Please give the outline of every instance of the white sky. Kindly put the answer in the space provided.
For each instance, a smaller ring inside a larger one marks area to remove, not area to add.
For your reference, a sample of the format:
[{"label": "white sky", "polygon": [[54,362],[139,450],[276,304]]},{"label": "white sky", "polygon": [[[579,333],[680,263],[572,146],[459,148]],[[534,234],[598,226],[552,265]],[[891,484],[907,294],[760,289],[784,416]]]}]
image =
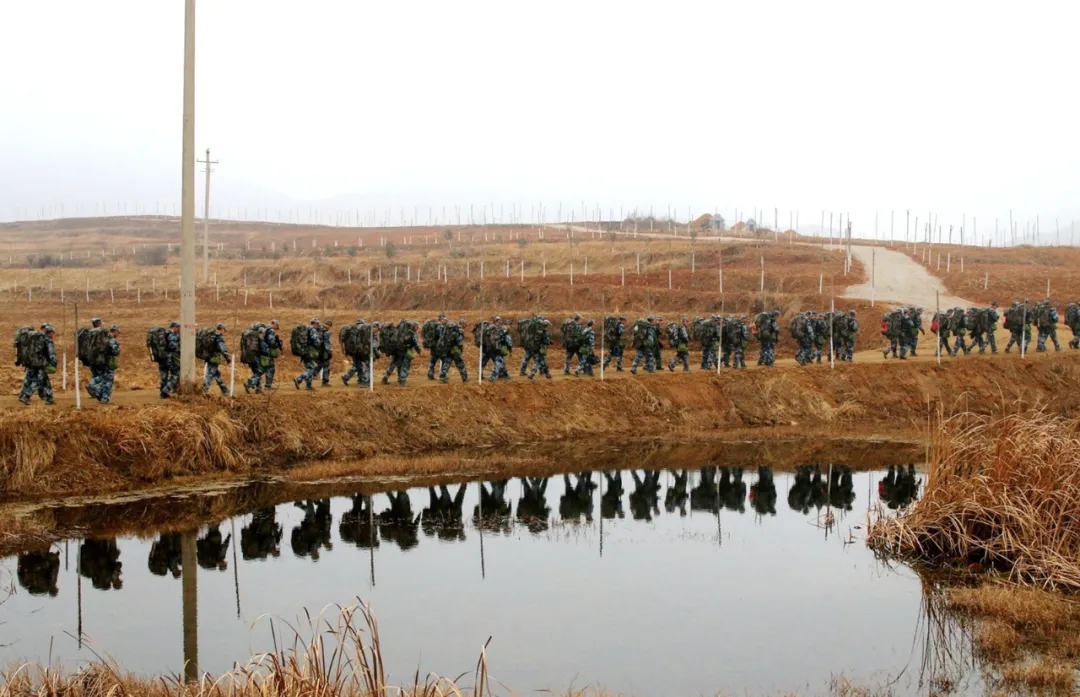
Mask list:
[{"label": "white sky", "polygon": [[[222,162],[215,175],[214,206],[288,207],[323,200],[326,207],[396,206],[520,203],[525,211],[544,201],[552,218],[557,206],[646,207],[725,211],[779,207],[785,226],[789,209],[800,208],[802,224],[820,223],[821,209],[850,212],[865,231],[878,210],[886,227],[890,211],[937,212],[944,224],[977,214],[980,232],[1013,209],[1017,220],[1040,218],[1043,231],[1080,217],[1080,138],[1078,134],[1079,2],[741,2],[491,1],[423,2],[198,0],[196,143]],[[0,220],[109,204],[174,207],[179,201],[183,23],[183,0],[9,0],[0,4]]]}]

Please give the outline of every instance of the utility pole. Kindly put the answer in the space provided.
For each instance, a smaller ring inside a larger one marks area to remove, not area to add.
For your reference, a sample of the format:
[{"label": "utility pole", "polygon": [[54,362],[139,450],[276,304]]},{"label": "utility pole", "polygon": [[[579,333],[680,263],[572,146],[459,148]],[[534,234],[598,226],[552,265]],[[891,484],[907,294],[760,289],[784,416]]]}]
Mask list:
[{"label": "utility pole", "polygon": [[208,224],[210,213],[209,203],[210,201],[210,177],[213,165],[219,162],[210,160],[210,152],[209,147],[206,151],[206,159],[202,161],[196,161],[200,164],[204,164],[206,177],[205,180],[205,203],[204,201],[203,269],[202,280],[204,284],[208,282]]},{"label": "utility pole", "polygon": [[182,163],[181,248],[181,354],[180,358],[181,380],[189,386],[195,379],[195,281],[194,182],[195,158],[194,153],[195,95],[195,0],[185,0]]}]

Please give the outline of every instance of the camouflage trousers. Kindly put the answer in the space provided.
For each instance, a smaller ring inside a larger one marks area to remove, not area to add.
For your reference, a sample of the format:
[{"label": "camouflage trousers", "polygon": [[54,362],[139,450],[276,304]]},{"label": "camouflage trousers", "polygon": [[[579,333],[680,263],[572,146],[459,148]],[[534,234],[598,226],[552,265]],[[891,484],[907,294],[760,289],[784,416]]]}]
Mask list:
[{"label": "camouflage trousers", "polygon": [[406,355],[393,358],[383,378],[383,384],[387,384],[391,375],[396,371],[397,373],[397,381],[400,386],[405,386],[408,377],[411,370],[412,359]]},{"label": "camouflage trousers", "polygon": [[533,379],[538,372],[548,378],[552,378],[546,359],[546,351],[531,353],[526,352],[526,356],[522,363],[521,371],[521,375],[526,375],[530,361],[534,363],[531,371],[528,371],[528,378]]},{"label": "camouflage trousers", "polygon": [[276,373],[276,360],[271,357],[269,365],[266,369],[265,374],[264,385],[266,389],[271,389]]},{"label": "camouflage trousers", "polygon": [[636,349],[635,356],[631,366],[631,372],[635,373],[639,365],[643,364],[646,371],[650,373],[655,372],[656,366],[656,354],[654,350],[650,349]]},{"label": "camouflage trousers", "polygon": [[594,373],[593,369],[598,360],[594,353],[589,352],[579,358],[578,366],[574,373],[575,376],[582,374],[592,376]]},{"label": "camouflage trousers", "polygon": [[368,363],[366,359],[362,359],[353,355],[351,358],[352,364],[342,377],[343,383],[347,385],[350,379],[355,376],[359,385],[363,386],[369,383]]},{"label": "camouflage trousers", "polygon": [[669,362],[668,367],[669,371],[674,371],[677,365],[682,364],[684,372],[689,372],[690,368],[689,363],[689,351],[676,351],[675,357]]},{"label": "camouflage trousers", "polygon": [[1013,345],[1022,346],[1022,350],[1026,353],[1030,346],[1031,340],[1031,328],[1028,326],[1022,330],[1010,329],[1010,338],[1005,349],[1006,353],[1010,352]]},{"label": "camouflage trousers", "polygon": [[773,366],[775,361],[775,342],[768,340],[763,340],[760,344],[758,365],[767,366]]},{"label": "camouflage trousers", "polygon": [[795,357],[797,362],[801,365],[809,364],[812,360],[815,346],[811,340],[803,340],[798,342],[798,346]]},{"label": "camouflage trousers", "polygon": [[1056,334],[1056,327],[1050,327],[1046,329],[1038,328],[1037,349],[1038,352],[1046,352],[1046,342],[1048,338],[1052,341],[1056,351],[1060,351],[1062,350]]},{"label": "camouflage trousers", "polygon": [[919,333],[920,332],[916,331],[908,337],[906,342],[909,350],[912,356],[916,356],[916,352],[919,339]]},{"label": "camouflage trousers", "polygon": [[851,338],[843,340],[843,345],[837,352],[842,355],[842,359],[849,362],[853,361],[853,355],[855,351],[855,338]]},{"label": "camouflage trousers", "polygon": [[331,372],[331,358],[326,358],[328,359],[318,361],[315,376],[319,376],[321,373],[321,381],[324,386],[329,384]]},{"label": "camouflage trousers", "polygon": [[162,396],[166,396],[175,392],[178,384],[180,368],[178,359],[168,359],[163,361],[159,362],[159,390]]},{"label": "camouflage trousers", "polygon": [[704,370],[711,370],[717,367],[718,361],[718,349],[716,345],[707,345],[703,347],[701,368]]},{"label": "camouflage trousers", "polygon": [[955,334],[955,340],[952,355],[957,355],[959,351],[963,351],[965,355],[971,354],[970,353],[972,346],[969,346],[966,341],[966,335],[964,331],[960,331]]},{"label": "camouflage trousers", "polygon": [[[888,346],[883,351],[886,358],[891,354],[894,358],[907,359],[908,343],[901,337],[890,337]],[[944,345],[945,349],[948,349],[947,340]]]},{"label": "camouflage trousers", "polygon": [[1073,336],[1072,340],[1070,340],[1069,345],[1072,348],[1076,349],[1080,348],[1080,325],[1070,326]]},{"label": "camouflage trousers", "polygon": [[498,379],[509,380],[509,375],[506,369],[506,358],[500,354],[497,354],[492,357],[492,370],[489,377],[490,382]]},{"label": "camouflage trousers", "polygon": [[578,359],[578,363],[580,367],[581,361],[581,354],[577,351],[572,352],[568,351],[565,358],[564,367],[564,374],[569,375],[571,371],[571,365],[572,359],[576,356]]},{"label": "camouflage trousers", "polygon": [[317,361],[310,359],[306,359],[302,361],[304,370],[299,376],[294,379],[294,384],[297,388],[303,382],[306,386],[308,390],[312,389],[312,382],[318,369]]},{"label": "camouflage trousers", "polygon": [[828,344],[827,338],[825,341],[816,338],[814,345],[814,348],[811,354],[811,361],[815,361],[820,364],[822,363],[824,351]]},{"label": "camouflage trousers", "polygon": [[949,341],[950,335],[947,333],[939,333],[938,338],[938,352],[943,355],[952,355],[949,345]]},{"label": "camouflage trousers", "polygon": [[221,374],[219,364],[206,363],[206,369],[202,385],[203,394],[207,393],[212,382],[216,382],[223,395],[228,395],[228,388]]},{"label": "camouflage trousers", "polygon": [[468,375],[465,363],[463,359],[460,355],[449,355],[441,358],[441,363],[439,373],[439,379],[444,382],[448,382],[448,376],[449,370],[452,365],[457,369],[461,377],[463,383],[468,382]]},{"label": "camouflage trousers", "polygon": [[609,350],[603,361],[603,366],[605,370],[614,358],[616,365],[616,370],[620,372],[623,370],[623,362],[624,350],[622,346],[618,345],[613,345]]},{"label": "camouflage trousers", "polygon": [[434,381],[436,366],[439,359],[431,350],[429,357],[429,363],[427,373],[427,378]]},{"label": "camouflage trousers", "polygon": [[115,376],[115,371],[109,369],[97,370],[88,385],[87,388],[89,394],[103,404],[108,403],[111,398]]},{"label": "camouflage trousers", "polygon": [[32,395],[37,393],[41,400],[49,404],[53,403],[53,393],[50,380],[46,368],[27,368],[26,373],[21,390],[19,394],[19,400],[25,403],[28,403]]},{"label": "camouflage trousers", "polygon": [[245,384],[250,389],[254,389],[257,391],[261,391],[262,387],[262,380],[265,370],[259,361],[246,364],[251,372],[251,375]]}]

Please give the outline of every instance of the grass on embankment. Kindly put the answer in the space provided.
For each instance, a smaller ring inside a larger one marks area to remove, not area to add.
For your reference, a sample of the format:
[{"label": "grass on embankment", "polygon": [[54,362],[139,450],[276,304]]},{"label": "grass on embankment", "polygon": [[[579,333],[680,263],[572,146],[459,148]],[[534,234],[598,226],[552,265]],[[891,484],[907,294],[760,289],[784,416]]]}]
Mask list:
[{"label": "grass on embankment", "polygon": [[928,400],[989,414],[1003,407],[1014,410],[1045,404],[1062,413],[1080,408],[1080,356],[1025,363],[1008,358],[929,364],[848,365],[833,371],[821,367],[660,376],[602,382],[592,380],[452,386],[445,389],[388,389],[328,394],[290,394],[230,401],[200,398],[145,407],[92,408],[82,412],[34,408],[0,413],[0,495],[10,500],[48,495],[65,496],[135,489],[178,478],[269,473],[312,460],[358,461],[352,474],[371,476],[412,474],[406,471],[381,472],[376,455],[407,456],[474,447],[570,441],[584,449],[631,439],[660,438],[685,441],[731,434],[742,439],[755,429],[780,427],[836,436],[877,431],[892,437],[917,436],[926,420]]}]

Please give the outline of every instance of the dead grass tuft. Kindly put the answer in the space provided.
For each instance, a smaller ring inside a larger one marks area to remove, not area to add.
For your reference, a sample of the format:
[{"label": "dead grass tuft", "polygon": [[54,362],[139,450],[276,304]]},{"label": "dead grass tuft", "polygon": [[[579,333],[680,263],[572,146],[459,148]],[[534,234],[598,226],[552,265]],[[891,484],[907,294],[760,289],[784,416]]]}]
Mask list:
[{"label": "dead grass tuft", "polygon": [[1003,686],[1010,688],[1024,688],[1039,694],[1057,694],[1070,695],[1076,692],[1075,668],[1073,664],[1059,659],[1046,659],[1025,665],[1011,666],[1002,670],[1001,679]]}]

